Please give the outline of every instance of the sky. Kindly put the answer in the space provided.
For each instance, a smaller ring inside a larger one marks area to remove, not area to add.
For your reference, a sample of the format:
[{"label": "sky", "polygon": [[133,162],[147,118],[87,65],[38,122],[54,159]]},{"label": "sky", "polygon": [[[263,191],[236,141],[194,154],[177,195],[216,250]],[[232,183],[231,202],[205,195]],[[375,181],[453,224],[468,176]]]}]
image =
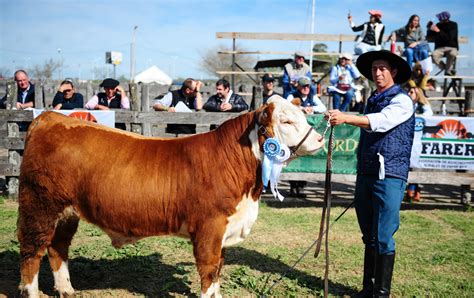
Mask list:
[{"label": "sky", "polygon": [[[156,65],[173,78],[193,77],[199,79],[210,78],[200,65],[203,53],[222,44],[231,50],[232,40],[216,38],[216,32],[311,33],[311,0],[252,0],[202,0],[198,1],[170,0],[116,0],[112,1],[96,0],[0,0],[0,72],[11,76],[16,69],[30,69],[35,65],[43,65],[48,58],[63,62],[63,67],[54,74],[53,78],[68,77],[83,79],[93,79],[97,68],[107,69],[112,76],[112,65],[105,65],[105,52],[115,51],[123,53],[123,62],[116,67],[116,75],[130,78],[130,47],[134,29],[136,25],[136,74],[152,65]],[[411,14],[419,14],[423,28],[429,20],[434,20],[437,13],[445,10],[451,12],[451,19],[458,23],[459,35],[469,37],[469,44],[461,45],[460,53],[468,56],[460,60],[459,74],[474,75],[474,6],[471,0],[421,0],[413,1],[403,0],[381,1],[357,0],[315,0],[315,20],[314,33],[329,34],[353,34],[347,22],[347,15],[350,11],[356,25],[368,21],[368,10],[377,9],[383,12],[382,20],[386,27],[386,33],[404,26]],[[250,51],[309,51],[311,43],[303,41],[273,41],[237,40],[239,46]],[[291,55],[259,55],[259,59],[287,58]],[[342,51],[353,52],[353,44],[345,41]],[[329,51],[338,51],[338,43],[328,42]]]}]

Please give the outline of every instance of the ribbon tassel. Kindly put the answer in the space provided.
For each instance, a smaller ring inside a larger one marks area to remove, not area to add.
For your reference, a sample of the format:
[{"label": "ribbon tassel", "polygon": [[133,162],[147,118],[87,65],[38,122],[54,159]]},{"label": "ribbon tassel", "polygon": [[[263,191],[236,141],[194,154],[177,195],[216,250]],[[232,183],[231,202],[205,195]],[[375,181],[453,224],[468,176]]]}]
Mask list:
[{"label": "ribbon tassel", "polygon": [[270,189],[274,197],[279,199],[281,201],[285,200],[284,199],[283,195],[280,194],[278,190],[278,182],[283,166],[284,162],[289,158],[291,153],[289,148],[284,144],[280,144],[276,139],[272,138],[268,138],[265,142],[263,146],[264,152],[264,159],[262,165],[262,180],[265,186],[270,182]]}]

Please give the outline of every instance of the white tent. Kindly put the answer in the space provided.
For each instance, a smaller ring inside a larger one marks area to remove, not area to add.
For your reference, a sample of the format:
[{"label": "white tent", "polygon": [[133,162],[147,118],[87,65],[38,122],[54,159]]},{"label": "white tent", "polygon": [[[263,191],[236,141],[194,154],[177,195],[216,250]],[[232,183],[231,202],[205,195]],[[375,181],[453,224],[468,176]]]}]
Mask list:
[{"label": "white tent", "polygon": [[154,82],[163,85],[171,85],[172,83],[172,79],[164,72],[157,67],[157,66],[154,65],[140,73],[135,76],[134,81],[136,83],[140,82],[145,83],[149,83]]}]

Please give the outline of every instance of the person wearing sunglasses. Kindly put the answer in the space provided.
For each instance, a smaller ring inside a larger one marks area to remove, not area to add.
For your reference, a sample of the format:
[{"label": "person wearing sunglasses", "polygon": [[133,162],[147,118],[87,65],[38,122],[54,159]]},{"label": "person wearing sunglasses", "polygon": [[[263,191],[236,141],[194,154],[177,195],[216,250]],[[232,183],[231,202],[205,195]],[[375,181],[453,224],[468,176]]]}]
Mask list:
[{"label": "person wearing sunglasses", "polygon": [[66,79],[61,83],[55,96],[52,103],[53,109],[58,110],[62,110],[83,109],[84,105],[83,95],[79,93],[75,92],[75,89],[72,80]]}]

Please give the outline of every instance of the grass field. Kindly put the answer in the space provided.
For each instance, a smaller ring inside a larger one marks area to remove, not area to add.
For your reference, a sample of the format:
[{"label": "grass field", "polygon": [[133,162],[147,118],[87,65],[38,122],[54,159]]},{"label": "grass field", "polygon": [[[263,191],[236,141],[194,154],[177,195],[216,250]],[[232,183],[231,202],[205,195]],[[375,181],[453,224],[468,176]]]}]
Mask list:
[{"label": "grass field", "polygon": [[[102,231],[82,221],[70,251],[70,268],[72,284],[79,296],[195,296],[200,294],[199,278],[194,263],[191,244],[184,239],[169,237],[149,238],[117,250],[112,247],[108,238]],[[247,240],[240,244],[227,250],[226,261],[223,271],[221,292],[226,296],[261,296],[285,271],[290,271],[270,294],[274,296],[317,296],[323,293],[324,258],[313,259],[312,252],[294,269],[289,268],[315,239],[322,210],[314,207],[300,208],[273,208],[262,203],[258,220]],[[393,295],[399,297],[417,296],[466,297],[474,295],[474,213],[469,211],[424,210],[406,211],[401,213],[401,229],[396,233],[397,247],[397,256],[393,281]],[[330,296],[350,295],[360,289],[361,283],[363,250],[354,210],[350,209],[330,230]],[[0,295],[16,296],[19,279],[19,248],[15,233],[17,213],[17,203],[9,200],[0,200]],[[55,295],[52,276],[47,259],[43,259],[39,278],[40,290],[46,295]],[[331,214],[334,218],[344,209],[333,207]]]}]

